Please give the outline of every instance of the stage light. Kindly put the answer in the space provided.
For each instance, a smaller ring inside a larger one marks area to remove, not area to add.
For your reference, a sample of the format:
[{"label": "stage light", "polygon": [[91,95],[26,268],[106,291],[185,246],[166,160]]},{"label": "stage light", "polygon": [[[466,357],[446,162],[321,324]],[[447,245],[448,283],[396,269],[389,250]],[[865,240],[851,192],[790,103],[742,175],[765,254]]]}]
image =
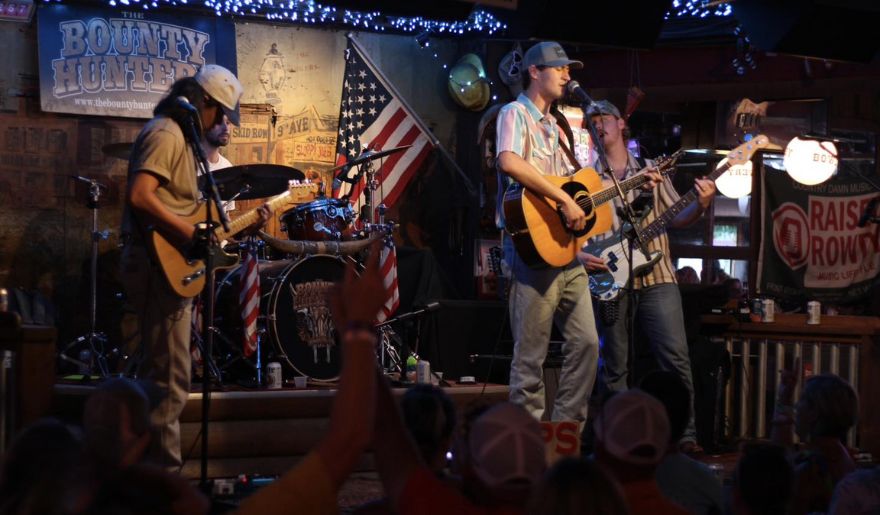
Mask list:
[{"label": "stage light", "polygon": [[827,180],[836,172],[838,164],[838,152],[836,146],[831,141],[805,137],[795,137],[788,144],[785,150],[783,164],[788,174],[797,182],[809,186],[819,184]]},{"label": "stage light", "polygon": [[[731,198],[740,198],[750,194],[752,187],[752,181],[753,163],[747,160],[745,163],[731,166],[728,170],[716,179],[715,184],[719,192],[725,196]],[[716,169],[727,163],[727,157],[718,164]]]}]

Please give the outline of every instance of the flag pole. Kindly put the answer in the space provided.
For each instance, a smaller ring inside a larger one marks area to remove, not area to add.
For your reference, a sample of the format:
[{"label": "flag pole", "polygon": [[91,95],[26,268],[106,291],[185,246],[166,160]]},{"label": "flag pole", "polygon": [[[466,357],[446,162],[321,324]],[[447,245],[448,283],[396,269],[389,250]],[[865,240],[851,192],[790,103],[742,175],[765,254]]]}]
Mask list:
[{"label": "flag pole", "polygon": [[437,138],[407,101],[394,86],[371,59],[365,50],[358,41],[353,32],[349,32],[345,35],[358,52],[365,63],[376,76],[382,81],[384,85],[398,100],[410,114],[422,132],[426,134],[430,141],[441,153],[453,167],[463,180],[469,195],[476,196],[476,191],[470,179],[461,169],[446,149],[442,146]]}]

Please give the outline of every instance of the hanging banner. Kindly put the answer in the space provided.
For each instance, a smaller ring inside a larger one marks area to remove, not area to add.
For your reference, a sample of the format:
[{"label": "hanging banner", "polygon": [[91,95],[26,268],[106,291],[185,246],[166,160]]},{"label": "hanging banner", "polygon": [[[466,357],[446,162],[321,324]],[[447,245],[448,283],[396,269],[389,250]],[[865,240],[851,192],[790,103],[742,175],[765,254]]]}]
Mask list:
[{"label": "hanging banner", "polygon": [[236,57],[234,24],[219,17],[186,16],[149,11],[112,9],[68,4],[40,5],[38,16],[40,96],[42,111],[91,115],[150,118],[154,107],[177,79],[194,75],[203,64],[218,64],[236,72]]},{"label": "hanging banner", "polygon": [[856,302],[864,298],[874,283],[880,269],[880,226],[866,221],[863,215],[872,199],[878,196],[878,192],[854,174],[846,171],[839,173],[829,181],[815,186],[806,186],[793,181],[786,172],[765,166],[762,176],[762,235],[757,280],[760,294],[792,301],[815,299],[824,302],[843,304]]}]

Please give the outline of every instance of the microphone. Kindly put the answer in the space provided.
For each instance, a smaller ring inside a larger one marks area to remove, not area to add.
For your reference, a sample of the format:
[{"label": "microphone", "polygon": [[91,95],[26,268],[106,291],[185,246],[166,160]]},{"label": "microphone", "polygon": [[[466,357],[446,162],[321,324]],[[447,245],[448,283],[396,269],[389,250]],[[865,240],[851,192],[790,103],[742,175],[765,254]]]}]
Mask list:
[{"label": "microphone", "polygon": [[857,227],[861,228],[865,227],[867,223],[873,216],[878,202],[880,202],[880,197],[873,197],[870,201],[866,207],[865,211],[860,218],[857,223]]},{"label": "microphone", "polygon": [[584,89],[580,86],[578,82],[574,80],[570,80],[566,85],[566,91],[569,96],[583,103],[593,104],[594,102]]},{"label": "microphone", "polygon": [[197,115],[198,112],[195,106],[190,103],[187,97],[183,96],[178,96],[176,99],[176,105],[180,108]]}]

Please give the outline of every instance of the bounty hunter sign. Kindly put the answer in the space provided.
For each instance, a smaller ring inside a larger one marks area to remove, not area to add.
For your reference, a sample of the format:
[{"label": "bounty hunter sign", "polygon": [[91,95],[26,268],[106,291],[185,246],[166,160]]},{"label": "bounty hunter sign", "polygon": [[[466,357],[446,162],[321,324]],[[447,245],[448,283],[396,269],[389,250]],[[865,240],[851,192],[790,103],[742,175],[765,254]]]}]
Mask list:
[{"label": "bounty hunter sign", "polygon": [[233,23],[217,17],[182,16],[142,10],[107,9],[68,4],[40,5],[38,16],[39,40],[39,69],[41,106],[44,111],[92,115],[150,118],[154,107],[177,78],[194,75],[203,64],[219,64],[235,72],[236,68],[235,35]]},{"label": "bounty hunter sign", "polygon": [[865,297],[874,283],[880,269],[880,226],[870,222],[859,228],[861,218],[871,199],[878,196],[878,191],[845,169],[852,164],[841,160],[841,172],[825,183],[813,186],[802,185],[792,180],[786,172],[765,166],[763,176],[762,235],[757,280],[760,294],[798,302],[809,299],[841,304],[855,302]]}]

